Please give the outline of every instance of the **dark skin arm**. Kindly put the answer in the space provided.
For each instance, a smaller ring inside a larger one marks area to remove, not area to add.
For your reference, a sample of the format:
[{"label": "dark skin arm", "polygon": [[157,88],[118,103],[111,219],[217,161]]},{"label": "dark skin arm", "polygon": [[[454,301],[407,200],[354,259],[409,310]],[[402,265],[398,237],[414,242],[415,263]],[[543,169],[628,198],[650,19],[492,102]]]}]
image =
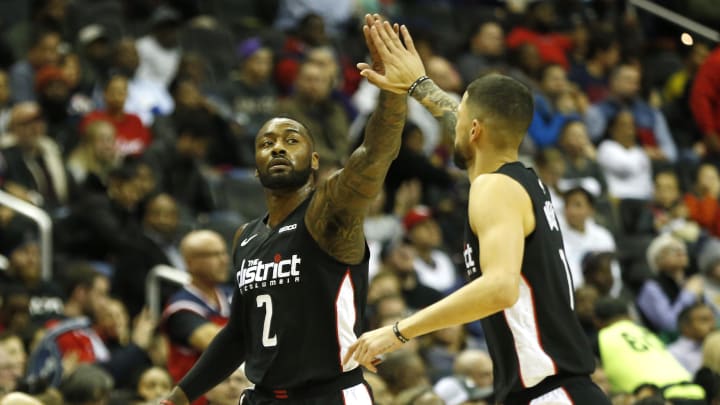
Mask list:
[{"label": "dark skin arm", "polygon": [[[356,264],[363,259],[365,252],[365,241],[363,227],[364,219],[370,206],[380,193],[388,170],[400,149],[402,129],[405,123],[407,110],[407,102],[405,94],[394,94],[388,91],[381,91],[377,107],[367,124],[363,143],[352,153],[343,169],[328,178],[324,183],[319,184],[306,213],[305,222],[310,233],[324,251],[343,263]],[[380,62],[382,53],[388,50],[375,48],[372,36],[378,34],[374,17],[366,16],[366,26],[362,28],[373,62],[373,68],[382,74],[384,68]]]}]

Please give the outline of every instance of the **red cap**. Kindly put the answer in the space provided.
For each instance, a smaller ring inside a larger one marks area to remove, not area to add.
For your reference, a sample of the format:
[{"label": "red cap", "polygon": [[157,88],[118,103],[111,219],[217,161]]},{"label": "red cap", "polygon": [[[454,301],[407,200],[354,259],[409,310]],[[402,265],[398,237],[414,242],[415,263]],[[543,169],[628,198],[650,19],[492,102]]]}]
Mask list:
[{"label": "red cap", "polygon": [[429,207],[420,205],[413,208],[404,216],[403,221],[403,225],[406,231],[408,231],[418,224],[428,219],[432,218],[432,213]]},{"label": "red cap", "polygon": [[50,83],[54,81],[60,81],[67,82],[61,69],[57,67],[53,66],[45,66],[39,70],[36,74],[35,81],[35,86],[36,90],[42,90]]}]

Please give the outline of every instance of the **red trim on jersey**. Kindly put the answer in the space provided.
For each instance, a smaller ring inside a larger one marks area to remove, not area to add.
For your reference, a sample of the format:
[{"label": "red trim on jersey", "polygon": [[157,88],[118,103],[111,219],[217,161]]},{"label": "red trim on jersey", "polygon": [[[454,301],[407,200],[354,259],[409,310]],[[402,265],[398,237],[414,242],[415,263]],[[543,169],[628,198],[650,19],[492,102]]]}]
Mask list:
[{"label": "red trim on jersey", "polygon": [[560,387],[560,388],[565,394],[570,401],[571,404],[574,405],[575,403],[575,402],[572,397],[568,392],[565,387]]}]

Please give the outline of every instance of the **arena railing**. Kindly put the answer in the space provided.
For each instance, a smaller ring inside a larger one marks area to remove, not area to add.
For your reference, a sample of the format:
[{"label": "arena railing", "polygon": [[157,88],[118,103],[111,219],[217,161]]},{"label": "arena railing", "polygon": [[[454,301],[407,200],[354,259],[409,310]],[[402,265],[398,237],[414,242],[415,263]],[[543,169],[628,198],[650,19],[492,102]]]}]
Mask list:
[{"label": "arena railing", "polygon": [[52,221],[49,215],[43,210],[34,205],[12,195],[4,191],[0,190],[0,204],[8,207],[20,214],[29,218],[37,224],[40,234],[40,242],[41,264],[42,276],[44,280],[50,280],[52,277]]},{"label": "arena railing", "polygon": [[629,0],[629,4],[668,21],[713,41],[720,42],[720,33],[706,26],[684,16],[676,12],[648,0]]},{"label": "arena railing", "polygon": [[168,282],[181,285],[189,284],[190,278],[189,273],[167,265],[157,265],[151,269],[146,278],[146,303],[152,315],[158,320],[161,313],[161,282]]}]

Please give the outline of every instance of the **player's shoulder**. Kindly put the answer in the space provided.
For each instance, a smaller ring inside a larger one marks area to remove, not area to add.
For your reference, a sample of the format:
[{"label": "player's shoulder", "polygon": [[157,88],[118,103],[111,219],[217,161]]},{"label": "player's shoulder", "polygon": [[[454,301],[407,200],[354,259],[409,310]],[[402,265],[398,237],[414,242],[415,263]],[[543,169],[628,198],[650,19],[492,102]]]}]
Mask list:
[{"label": "player's shoulder", "polygon": [[479,176],[472,181],[470,190],[471,194],[480,194],[486,197],[491,196],[493,201],[513,200],[517,198],[528,197],[527,191],[519,181],[505,174],[499,173],[487,173]]}]

